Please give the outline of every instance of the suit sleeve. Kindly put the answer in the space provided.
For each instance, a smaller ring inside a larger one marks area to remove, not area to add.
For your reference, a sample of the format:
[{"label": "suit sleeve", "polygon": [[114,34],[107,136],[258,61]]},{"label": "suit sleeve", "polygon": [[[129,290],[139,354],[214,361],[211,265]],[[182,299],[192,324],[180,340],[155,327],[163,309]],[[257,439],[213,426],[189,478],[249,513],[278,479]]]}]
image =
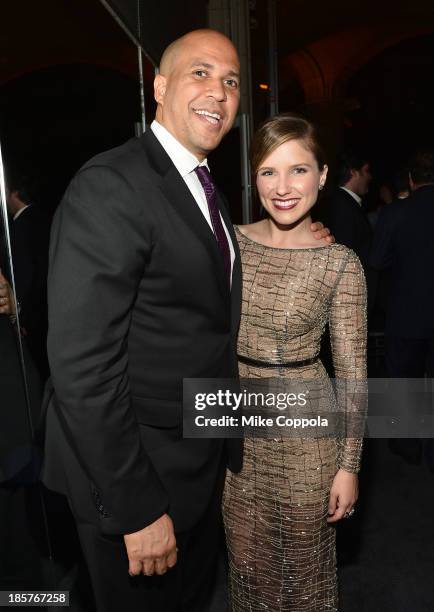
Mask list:
[{"label": "suit sleeve", "polygon": [[30,298],[34,274],[35,276],[34,263],[34,259],[31,247],[31,235],[28,227],[20,217],[18,220],[13,222],[10,229],[14,268],[17,297],[22,307],[26,312]]},{"label": "suit sleeve", "polygon": [[385,206],[380,210],[378,220],[375,228],[371,250],[370,259],[370,265],[377,270],[383,270],[389,267],[393,261],[393,239],[395,226],[396,224],[392,214],[393,210],[390,206],[397,206],[393,203]]},{"label": "suit sleeve", "polygon": [[66,434],[104,509],[101,518],[101,531],[111,534],[122,534],[134,532],[153,522],[166,511],[168,504],[167,495],[141,443],[139,429],[131,405],[128,369],[128,335],[133,306],[146,261],[152,249],[150,234],[140,214],[134,189],[115,171],[104,167],[91,167],[80,172],[71,184],[56,214],[52,229],[48,286],[49,318],[48,351],[58,414]]}]

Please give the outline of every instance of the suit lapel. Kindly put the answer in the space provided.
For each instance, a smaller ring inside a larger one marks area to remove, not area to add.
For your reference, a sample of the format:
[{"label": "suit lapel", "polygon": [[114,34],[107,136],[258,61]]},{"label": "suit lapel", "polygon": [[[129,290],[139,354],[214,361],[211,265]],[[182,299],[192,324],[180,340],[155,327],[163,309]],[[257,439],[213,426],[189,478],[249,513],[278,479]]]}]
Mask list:
[{"label": "suit lapel", "polygon": [[228,210],[222,197],[218,191],[218,195],[217,200],[219,208],[225,224],[229,232],[231,240],[233,245],[235,256],[232,273],[231,300],[231,321],[233,334],[237,332],[240,318],[242,292],[241,273],[241,258],[238,243],[232,222],[229,215]]},{"label": "suit lapel", "polygon": [[[155,169],[161,176],[160,190],[165,198],[178,215],[197,237],[201,241],[213,262],[213,267],[222,295],[229,300],[229,295],[223,262],[214,234],[199,208],[195,200],[182,177],[161,145],[150,129],[142,136],[142,142],[150,160]],[[229,219],[228,229],[232,227]]]}]

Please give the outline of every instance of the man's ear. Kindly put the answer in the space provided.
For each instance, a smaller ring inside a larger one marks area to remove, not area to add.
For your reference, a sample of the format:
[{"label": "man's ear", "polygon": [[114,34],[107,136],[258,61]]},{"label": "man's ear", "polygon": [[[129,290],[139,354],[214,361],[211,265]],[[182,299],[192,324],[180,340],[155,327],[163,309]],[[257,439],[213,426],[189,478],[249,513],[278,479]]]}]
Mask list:
[{"label": "man's ear", "polygon": [[157,74],[154,79],[154,98],[158,104],[163,104],[165,94],[166,90],[166,77],[160,74]]}]

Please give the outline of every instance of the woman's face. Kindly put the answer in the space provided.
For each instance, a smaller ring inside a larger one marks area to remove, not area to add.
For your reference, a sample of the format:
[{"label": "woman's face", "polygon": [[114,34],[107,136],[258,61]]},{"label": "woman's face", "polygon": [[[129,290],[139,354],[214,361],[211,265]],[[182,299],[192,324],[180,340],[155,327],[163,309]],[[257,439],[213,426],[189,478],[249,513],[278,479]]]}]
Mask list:
[{"label": "woman's face", "polygon": [[302,140],[290,140],[281,145],[262,161],[257,172],[256,183],[259,196],[262,204],[274,221],[280,225],[291,225],[305,217],[315,203],[317,198],[319,185],[323,185],[326,179],[327,165],[320,171],[315,157],[306,147]]}]

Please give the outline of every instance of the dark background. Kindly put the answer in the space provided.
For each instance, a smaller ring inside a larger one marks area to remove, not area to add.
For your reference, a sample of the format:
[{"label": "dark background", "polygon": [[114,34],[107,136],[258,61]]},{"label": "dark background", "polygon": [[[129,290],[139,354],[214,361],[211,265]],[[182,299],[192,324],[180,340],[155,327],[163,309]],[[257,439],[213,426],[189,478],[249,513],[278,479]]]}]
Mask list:
[{"label": "dark background", "polygon": [[[0,36],[0,136],[7,164],[35,177],[34,199],[50,211],[54,210],[70,178],[83,162],[100,151],[117,145],[134,135],[134,123],[140,121],[137,58],[137,49],[99,0],[46,0],[42,3],[22,0],[1,8]],[[361,143],[372,158],[376,184],[387,179],[406,158],[415,144],[434,137],[433,101],[434,13],[432,3],[421,0],[394,3],[393,9],[372,1],[346,3],[334,0],[322,6],[284,0],[277,3],[280,111],[302,112],[317,122],[322,130],[331,167],[338,150],[344,143]],[[180,2],[141,3],[141,39],[146,52],[157,62],[168,41],[189,30],[206,24],[207,2],[185,0]],[[267,4],[265,0],[250,3],[254,120],[255,126],[268,116],[268,92],[259,88],[259,83],[268,83],[267,62]],[[239,137],[237,129],[210,159],[220,185],[229,198],[234,221],[241,221]],[[147,120],[151,121],[154,110],[152,87],[154,67],[145,56],[144,61]],[[129,0],[109,0],[138,36],[135,22],[136,2]]]}]

